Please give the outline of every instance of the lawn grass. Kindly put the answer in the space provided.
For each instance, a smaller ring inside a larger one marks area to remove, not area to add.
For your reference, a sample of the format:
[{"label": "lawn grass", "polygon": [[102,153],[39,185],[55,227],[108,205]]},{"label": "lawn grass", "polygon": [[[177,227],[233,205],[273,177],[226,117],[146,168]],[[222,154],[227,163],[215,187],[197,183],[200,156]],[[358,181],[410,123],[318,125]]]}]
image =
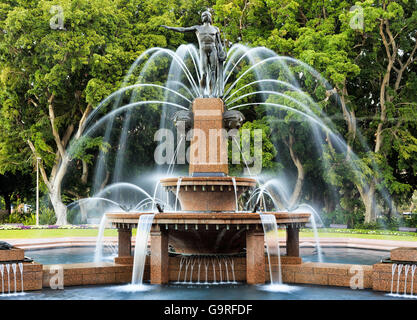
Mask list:
[{"label": "lawn grass", "polygon": [[[0,239],[21,239],[52,238],[75,237],[97,237],[98,229],[31,229],[27,230],[0,230]],[[386,235],[366,234],[362,234],[335,232],[319,232],[319,238],[349,238],[372,239],[406,241],[417,241],[417,236],[414,236],[404,233],[404,235]],[[306,237],[310,238],[314,238],[314,233],[307,231],[300,231],[300,238]],[[106,229],[104,235],[107,236],[117,236],[117,229]],[[285,238],[285,230],[279,230],[280,238]],[[132,235],[136,235],[136,229],[133,229]]]},{"label": "lawn grass", "polygon": [[[403,235],[384,235],[366,234],[362,234],[334,232],[335,233],[329,232],[318,232],[319,238],[350,238],[371,239],[384,240],[407,241],[417,241],[417,236]],[[315,234],[312,232],[300,232],[300,238],[304,237],[308,237],[313,238]]]},{"label": "lawn grass", "polygon": [[[97,237],[98,233],[98,229],[30,229],[26,230],[0,230],[0,239],[19,239],[42,238],[52,238],[75,237]],[[104,235],[107,236],[117,236],[117,229],[106,229]]]}]

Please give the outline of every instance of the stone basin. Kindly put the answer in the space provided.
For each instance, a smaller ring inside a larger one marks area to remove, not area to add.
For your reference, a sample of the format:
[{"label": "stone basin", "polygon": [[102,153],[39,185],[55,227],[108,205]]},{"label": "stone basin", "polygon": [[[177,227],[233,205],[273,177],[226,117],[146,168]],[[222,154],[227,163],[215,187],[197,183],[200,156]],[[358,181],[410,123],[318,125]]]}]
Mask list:
[{"label": "stone basin", "polygon": [[231,177],[230,176],[220,177],[206,176],[208,177],[195,177],[167,178],[161,180],[161,185],[168,190],[176,194],[179,179],[181,179],[180,184],[180,188],[178,196],[182,211],[199,212],[223,212],[228,211],[232,212],[236,210],[236,202],[234,181],[236,185],[236,192],[238,200],[242,193],[256,186],[256,180],[251,178]]},{"label": "stone basin", "polygon": [[[168,234],[168,242],[176,252],[188,254],[194,253],[205,254],[229,254],[242,252],[246,246],[246,234],[249,230],[263,232],[260,216],[258,213],[240,212],[166,212],[155,214],[153,223],[154,227]],[[107,218],[113,225],[119,229],[127,229],[136,228],[140,216],[150,212],[135,212],[133,213],[106,213]],[[309,221],[310,213],[300,213],[268,212],[268,214],[274,214],[278,225],[285,226],[291,225],[292,226],[300,227]]]}]

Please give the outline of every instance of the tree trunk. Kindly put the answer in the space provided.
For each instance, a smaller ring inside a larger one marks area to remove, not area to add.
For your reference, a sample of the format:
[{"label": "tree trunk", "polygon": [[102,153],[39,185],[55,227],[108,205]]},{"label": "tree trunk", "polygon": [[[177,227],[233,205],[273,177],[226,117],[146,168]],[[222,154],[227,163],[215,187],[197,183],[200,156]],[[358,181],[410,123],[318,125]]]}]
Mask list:
[{"label": "tree trunk", "polygon": [[58,163],[59,168],[56,171],[56,175],[53,180],[51,187],[48,193],[56,214],[57,220],[57,225],[67,225],[67,208],[62,201],[61,194],[61,186],[69,165],[69,160],[68,156],[65,156],[59,165]]},{"label": "tree trunk", "polygon": [[375,182],[371,182],[371,183],[368,189],[366,190],[363,189],[362,186],[358,186],[358,188],[360,195],[365,207],[365,223],[369,223],[377,221],[376,220],[376,213],[375,192]]},{"label": "tree trunk", "polygon": [[9,217],[11,213],[11,198],[9,194],[3,194],[3,196],[5,204],[5,208],[8,213]]},{"label": "tree trunk", "polygon": [[49,190],[49,196],[57,218],[57,220],[56,224],[59,225],[66,225],[67,223],[67,208],[63,203],[61,197],[61,193],[55,189],[51,189],[53,190]]},{"label": "tree trunk", "polygon": [[[48,189],[48,194],[52,203],[57,219],[57,225],[63,225],[67,224],[67,208],[62,201],[61,192],[61,185],[68,168],[70,160],[69,156],[65,150],[75,128],[74,124],[70,124],[66,129],[62,139],[55,125],[55,113],[53,104],[55,96],[52,93],[48,101],[49,116],[52,132],[57,148],[55,163],[51,171],[49,180],[44,167],[41,161],[39,168],[42,178]],[[77,141],[81,136],[85,128],[85,122],[92,109],[91,104],[88,104],[79,122],[78,129],[74,137],[74,141]],[[29,147],[35,156],[40,157],[35,147],[32,142],[28,140]]]},{"label": "tree trunk", "polygon": [[304,179],[305,174],[303,166],[300,160],[293,150],[294,138],[293,134],[289,134],[289,137],[287,145],[289,149],[291,157],[292,160],[297,169],[297,180],[292,194],[289,200],[288,207],[288,208],[292,208],[293,207],[299,202],[303,185]]},{"label": "tree trunk", "polygon": [[324,197],[324,210],[328,213],[334,212],[336,205],[333,198],[326,194]]}]

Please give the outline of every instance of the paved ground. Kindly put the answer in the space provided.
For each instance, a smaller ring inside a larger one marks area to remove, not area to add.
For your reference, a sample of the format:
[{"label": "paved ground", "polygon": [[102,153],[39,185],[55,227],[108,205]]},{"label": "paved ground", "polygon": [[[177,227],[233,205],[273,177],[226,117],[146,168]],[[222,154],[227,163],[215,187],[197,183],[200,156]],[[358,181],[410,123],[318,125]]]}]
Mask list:
[{"label": "paved ground", "polygon": [[[369,249],[380,250],[390,250],[399,247],[416,247],[417,243],[414,241],[405,241],[383,240],[372,239],[350,238],[320,238],[320,243],[322,247],[340,247]],[[23,249],[38,249],[75,246],[95,246],[96,242],[96,237],[66,237],[62,238],[53,238],[31,239],[1,239]],[[315,247],[315,238],[300,238],[300,247]],[[117,237],[105,237],[106,242],[110,242],[117,243]],[[281,239],[280,245],[285,246],[285,240]],[[132,237],[132,243],[135,244],[135,239]]]}]

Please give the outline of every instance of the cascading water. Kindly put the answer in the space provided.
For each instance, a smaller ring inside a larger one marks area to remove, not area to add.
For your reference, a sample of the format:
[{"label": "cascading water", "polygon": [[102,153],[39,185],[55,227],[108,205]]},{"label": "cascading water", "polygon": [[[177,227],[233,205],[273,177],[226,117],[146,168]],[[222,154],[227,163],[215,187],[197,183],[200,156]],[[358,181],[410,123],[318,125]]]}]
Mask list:
[{"label": "cascading water", "polygon": [[0,271],[2,282],[2,294],[4,294],[4,264],[0,264]]},{"label": "cascading water", "polygon": [[220,279],[220,283],[223,283],[222,269],[221,266],[221,261],[219,258],[218,262],[219,266]]},{"label": "cascading water", "polygon": [[236,212],[240,211],[238,209],[238,200],[237,191],[236,178],[234,177],[232,177],[233,186],[234,188],[235,199],[235,203],[236,209],[235,207],[235,212]]},{"label": "cascading water", "polygon": [[200,278],[201,264],[202,260],[199,256],[198,261],[198,276],[197,283],[200,284]]},{"label": "cascading water", "polygon": [[187,258],[186,263],[184,276],[184,280],[183,283],[185,284],[186,282],[188,269],[191,262],[189,258],[188,260]]},{"label": "cascading water", "polygon": [[[228,256],[208,255],[209,256],[201,255],[182,255],[179,264],[179,271],[176,283],[185,285],[190,284],[203,285],[233,284],[237,284],[234,266],[234,259]],[[224,281],[223,278],[223,267],[225,270]],[[181,271],[183,268],[185,269],[183,275]],[[201,281],[202,277],[206,280]],[[202,265],[205,269],[201,268]]]},{"label": "cascading water", "polygon": [[[397,297],[410,298],[417,298],[414,294],[414,280],[415,272],[417,268],[417,264],[401,264],[393,263],[391,271],[391,286],[389,296]],[[400,283],[401,281],[401,276],[403,270],[404,272],[404,283],[403,294],[400,293],[401,289]],[[408,276],[411,272],[410,287],[410,294],[407,294],[407,290]],[[396,285],[396,291],[394,294],[394,287],[395,275],[397,272]]]},{"label": "cascading water", "polygon": [[234,260],[232,259],[230,259],[231,270],[232,270],[233,282],[234,284],[238,283],[236,281],[234,267]]},{"label": "cascading water", "polygon": [[195,258],[193,258],[191,262],[191,267],[190,278],[189,283],[192,283],[193,276],[193,272],[195,263]]},{"label": "cascading water", "polygon": [[[279,238],[276,220],[275,216],[272,214],[260,214],[261,219],[263,227],[265,240],[268,259],[270,276],[270,280],[272,285],[278,284],[282,284],[281,266],[280,255]],[[272,268],[272,264],[271,255],[277,256],[277,271],[273,272]]]},{"label": "cascading water", "polygon": [[185,257],[183,257],[185,256],[181,257],[180,262],[180,266],[179,270],[177,283],[180,283],[180,278],[183,265],[184,265]]},{"label": "cascading water", "polygon": [[398,296],[400,289],[400,283],[401,273],[403,268],[403,264],[399,264],[398,266],[398,270],[397,285],[397,292],[396,292]]},{"label": "cascading water", "polygon": [[398,264],[394,263],[392,265],[392,272],[391,287],[390,293],[393,294],[394,279],[394,275],[396,270],[397,265]]},{"label": "cascading water", "polygon": [[153,220],[155,215],[153,214],[142,214],[139,219],[137,230],[135,247],[133,268],[132,275],[132,285],[142,285],[143,281],[143,277],[148,246],[148,239]]},{"label": "cascading water", "polygon": [[[111,163],[113,155],[100,150],[95,172],[93,191],[97,199],[107,191],[109,187],[105,187],[108,181],[113,181],[115,186],[121,186],[120,181],[129,181],[133,179],[130,175],[133,169],[128,170],[126,146],[130,137],[128,133],[131,127],[136,127],[133,110],[147,107],[147,111],[151,112],[158,107],[162,107],[162,114],[168,116],[174,108],[189,111],[192,100],[201,95],[197,84],[201,77],[200,62],[194,45],[181,46],[176,52],[167,49],[153,48],[144,52],[134,63],[123,81],[123,87],[100,103],[87,119],[84,136],[103,136],[103,143],[112,146],[111,150],[117,150],[114,172],[106,169],[107,163]],[[268,116],[279,114],[280,117],[294,117],[295,122],[307,124],[312,134],[306,135],[322,154],[328,145],[334,147],[335,152],[349,155],[346,160],[351,170],[362,173],[357,163],[358,158],[351,151],[331,120],[322,110],[322,106],[314,102],[311,97],[300,89],[302,85],[297,78],[308,73],[317,83],[321,83],[325,89],[332,89],[327,82],[313,69],[300,61],[287,57],[280,57],[267,48],[248,48],[239,44],[232,47],[224,69],[224,77],[227,90],[224,94],[223,99],[228,110],[243,108],[247,110],[257,106],[264,107]],[[275,216],[264,213],[260,215],[265,235],[271,284],[282,284],[282,279],[278,231]],[[143,275],[149,232],[154,215],[141,215],[138,223],[132,280],[132,284],[142,284]],[[169,59],[166,85],[147,83],[142,82],[154,81],[159,83],[161,79],[150,79],[156,72],[148,72],[148,66],[158,66],[158,58]],[[180,266],[178,278],[179,283],[183,264],[185,263],[184,284],[188,278],[192,281],[195,260],[187,259]],[[102,261],[102,241],[105,222],[105,217],[101,222],[94,261]],[[229,266],[232,270],[235,283],[234,266],[225,259],[219,259],[220,282],[223,282],[222,261],[226,270],[225,280],[230,283]],[[262,210],[266,211],[266,201],[264,195],[271,197],[275,205],[286,201],[274,199],[265,188],[261,188],[257,202],[261,202]],[[319,244],[315,216],[311,216],[319,260],[322,261],[322,252]],[[233,140],[238,147],[249,175],[252,176],[248,160],[243,153],[237,140],[233,136]],[[301,196],[290,197],[283,209],[296,207]],[[168,163],[168,172],[173,172],[175,160],[179,151],[178,145]],[[178,178],[173,211],[178,211],[177,207],[182,177]],[[134,207],[123,202],[123,208],[132,209],[142,209],[150,203],[144,202]],[[129,87],[136,68],[142,66],[135,84]],[[271,255],[277,255],[278,270],[273,273]],[[209,259],[203,259],[205,268],[205,283],[208,283],[208,275]],[[238,203],[236,179],[232,178],[235,195],[236,211],[238,211]],[[118,203],[122,203],[124,192],[120,188],[116,189]],[[255,75],[255,80],[248,84],[242,83],[251,75]],[[328,157],[323,157],[323,168],[330,167]],[[290,183],[286,193],[291,194],[290,189],[296,190],[296,183]],[[147,196],[155,207],[157,186],[153,197]],[[200,260],[198,260],[198,277],[200,282]],[[112,132],[121,133],[119,137],[112,136]],[[295,166],[287,165],[284,169],[289,170]],[[293,66],[302,71],[292,72]],[[107,199],[107,203],[115,204],[114,200]],[[243,99],[250,102],[238,104]],[[215,280],[215,269],[213,261],[213,275]],[[191,263],[191,275],[187,274]],[[171,205],[167,196],[166,205]],[[162,118],[160,128],[163,128],[162,122],[166,120]],[[368,189],[365,181],[363,188]],[[125,100],[129,104],[122,105]],[[335,187],[329,186],[334,192]],[[141,92],[147,93],[142,97]],[[185,138],[181,137],[180,144]],[[145,98],[150,100],[140,101]],[[272,70],[278,70],[275,74]]]},{"label": "cascading water", "polygon": [[212,257],[211,261],[213,269],[213,284],[214,284],[218,283],[216,281],[216,274],[215,263],[215,259],[213,258]]},{"label": "cascading water", "polygon": [[225,258],[224,261],[226,273],[227,282],[230,282],[228,268],[227,261]]},{"label": "cascading water", "polygon": [[204,265],[205,267],[205,284],[208,284],[208,271],[209,263],[208,259],[205,259]]},{"label": "cascading water", "polygon": [[17,288],[16,273],[17,267],[16,263],[12,263],[12,267],[14,278],[14,293],[17,293]]},{"label": "cascading water", "polygon": [[182,178],[183,177],[179,177],[177,183],[176,192],[175,201],[175,205],[174,210],[176,213],[177,209],[178,197],[180,191]]},{"label": "cascading water", "polygon": [[[137,108],[161,106],[164,115],[169,116],[172,109],[189,110],[192,100],[202,95],[198,87],[201,74],[198,50],[192,45],[181,45],[176,52],[162,48],[152,48],[146,51],[134,62],[123,80],[121,88],[102,101],[87,119],[85,136],[102,135],[101,129],[105,127],[104,142],[112,145],[117,144],[116,166],[113,181],[122,181],[130,179],[125,159],[129,128],[135,126],[132,109]],[[349,153],[348,165],[360,173],[355,164],[356,158],[338,133],[330,117],[324,113],[321,106],[315,102],[309,94],[301,90],[307,74],[328,91],[333,88],[319,73],[305,63],[292,58],[279,56],[269,49],[261,47],[251,48],[238,44],[231,47],[224,67],[225,91],[223,99],[229,110],[262,105],[266,107],[268,114],[275,114],[278,110],[284,116],[290,113],[297,115],[299,120],[311,126],[315,144],[323,153],[323,145],[331,144],[341,153]],[[105,164],[110,157],[108,153],[101,151],[96,167],[93,192],[98,192],[101,186],[106,184]],[[155,65],[167,66],[167,80],[163,86],[150,67]],[[117,123],[116,119],[123,115],[120,130],[113,130]],[[170,169],[178,152],[178,147],[169,162]],[[244,83],[251,74],[256,78],[249,83]],[[251,103],[237,104],[241,99],[248,99]],[[111,137],[111,132],[120,132],[120,137]],[[318,128],[325,133],[326,139],[318,133]],[[169,59],[171,63],[158,63],[159,59],[165,61]],[[244,157],[245,165],[252,176],[247,161]],[[249,68],[242,73],[242,68],[249,64]],[[143,101],[142,92],[146,94],[147,101]],[[131,85],[133,77],[137,77],[135,84]],[[128,105],[123,105],[124,101],[128,101]],[[324,156],[323,162],[329,161]],[[335,97],[336,105],[339,100]],[[164,126],[162,120],[160,128]],[[275,103],[277,98],[279,103]]]},{"label": "cascading water", "polygon": [[21,263],[18,263],[18,265],[21,277],[21,291],[23,294],[24,290],[24,285],[23,270],[24,272],[23,267],[24,269],[23,263],[19,262]]},{"label": "cascading water", "polygon": [[98,262],[102,261],[103,255],[103,241],[105,228],[107,221],[106,215],[103,215],[103,216],[100,223],[99,230],[96,242],[96,246],[94,258],[94,262]]},{"label": "cascading water", "polygon": [[8,277],[8,294],[10,294],[10,264],[6,264],[6,269]]},{"label": "cascading water", "polygon": [[413,294],[414,278],[415,272],[417,265],[413,264],[411,268],[411,281],[410,296],[413,297],[414,297]]},{"label": "cascading water", "polygon": [[405,275],[404,291],[404,296],[406,296],[407,288],[407,280],[408,274],[410,267],[411,266],[407,264],[406,266],[405,264],[405,268],[404,272],[405,270],[404,277]]}]

